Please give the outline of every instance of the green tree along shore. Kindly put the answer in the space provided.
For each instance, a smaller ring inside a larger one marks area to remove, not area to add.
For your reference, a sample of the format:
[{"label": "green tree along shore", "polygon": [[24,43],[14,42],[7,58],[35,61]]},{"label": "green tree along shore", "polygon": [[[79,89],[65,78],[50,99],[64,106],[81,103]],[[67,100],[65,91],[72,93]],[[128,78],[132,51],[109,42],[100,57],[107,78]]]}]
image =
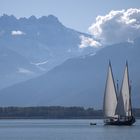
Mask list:
[{"label": "green tree along shore", "polygon": [[[75,107],[71,107],[53,106],[46,106],[48,107],[43,106],[41,107],[0,107],[0,119],[98,119],[103,118],[103,114],[102,110],[96,110],[93,108]],[[140,109],[134,109],[133,111],[135,116],[138,117],[140,117]]]}]

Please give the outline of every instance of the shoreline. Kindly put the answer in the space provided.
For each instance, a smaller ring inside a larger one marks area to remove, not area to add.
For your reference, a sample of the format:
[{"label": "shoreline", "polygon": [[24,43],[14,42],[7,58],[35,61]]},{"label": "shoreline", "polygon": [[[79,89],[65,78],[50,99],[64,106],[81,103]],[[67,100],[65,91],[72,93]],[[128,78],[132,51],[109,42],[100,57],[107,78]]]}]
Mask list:
[{"label": "shoreline", "polygon": [[[34,107],[0,107],[0,120],[5,119],[40,119],[61,119],[59,120],[65,119],[69,120],[74,119],[94,119],[92,120],[99,119],[103,119],[103,111],[101,110],[97,110],[93,108],[88,108],[73,106],[73,107],[55,106],[38,106]],[[135,108],[134,110],[133,108],[133,113],[136,119],[140,119],[140,110],[139,108]]]}]

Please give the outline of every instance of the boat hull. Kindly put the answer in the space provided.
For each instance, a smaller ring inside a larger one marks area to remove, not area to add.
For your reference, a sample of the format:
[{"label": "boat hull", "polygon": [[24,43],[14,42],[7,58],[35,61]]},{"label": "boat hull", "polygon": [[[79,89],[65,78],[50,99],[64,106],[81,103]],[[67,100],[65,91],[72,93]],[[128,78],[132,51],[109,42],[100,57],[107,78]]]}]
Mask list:
[{"label": "boat hull", "polygon": [[105,125],[116,125],[121,126],[126,125],[130,126],[134,124],[135,122],[135,118],[133,117],[129,118],[131,119],[125,120],[121,120],[117,119],[119,120],[116,120],[112,121],[114,120],[106,121],[105,120]]}]

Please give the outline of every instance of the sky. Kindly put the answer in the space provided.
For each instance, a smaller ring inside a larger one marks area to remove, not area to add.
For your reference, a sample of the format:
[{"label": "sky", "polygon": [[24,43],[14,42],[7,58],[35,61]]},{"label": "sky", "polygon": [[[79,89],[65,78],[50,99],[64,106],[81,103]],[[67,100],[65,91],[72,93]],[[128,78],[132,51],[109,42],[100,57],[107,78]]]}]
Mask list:
[{"label": "sky", "polygon": [[140,8],[140,0],[0,0],[0,15],[6,14],[11,15],[13,15],[19,18],[20,17],[30,17],[31,15],[35,15],[36,17],[47,16],[50,14],[52,14],[58,18],[64,25],[73,29],[83,32],[88,32],[88,29],[95,20],[98,15],[105,15],[111,11],[112,10],[119,10],[131,8]]}]

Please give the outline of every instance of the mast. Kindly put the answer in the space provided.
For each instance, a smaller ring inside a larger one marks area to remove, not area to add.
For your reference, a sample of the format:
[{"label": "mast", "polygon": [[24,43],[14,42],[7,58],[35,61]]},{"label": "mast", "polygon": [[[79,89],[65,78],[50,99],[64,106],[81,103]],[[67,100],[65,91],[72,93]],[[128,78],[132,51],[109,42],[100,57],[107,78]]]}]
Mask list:
[{"label": "mast", "polygon": [[119,84],[117,79],[117,98],[119,94]]},{"label": "mast", "polygon": [[118,114],[118,115],[123,117],[127,116],[131,116],[132,112],[131,111],[131,98],[130,93],[131,95],[130,90],[129,77],[128,68],[128,64],[126,61],[126,66],[125,68],[124,75],[121,88],[120,94],[118,100],[117,108],[116,109],[116,113],[114,114]]},{"label": "mast", "polygon": [[109,60],[109,65],[107,77],[105,89],[104,98],[104,102],[103,106],[104,116],[105,118],[112,117],[110,118],[115,117],[116,117],[115,114],[115,112],[117,104],[117,99],[116,90],[115,86],[114,79],[112,71],[112,69],[110,61]]},{"label": "mast", "polygon": [[129,116],[132,116],[133,114],[132,108],[131,95],[131,87],[132,83],[131,85],[132,81],[130,81],[129,87],[130,95],[129,100],[130,104],[129,109]]}]

